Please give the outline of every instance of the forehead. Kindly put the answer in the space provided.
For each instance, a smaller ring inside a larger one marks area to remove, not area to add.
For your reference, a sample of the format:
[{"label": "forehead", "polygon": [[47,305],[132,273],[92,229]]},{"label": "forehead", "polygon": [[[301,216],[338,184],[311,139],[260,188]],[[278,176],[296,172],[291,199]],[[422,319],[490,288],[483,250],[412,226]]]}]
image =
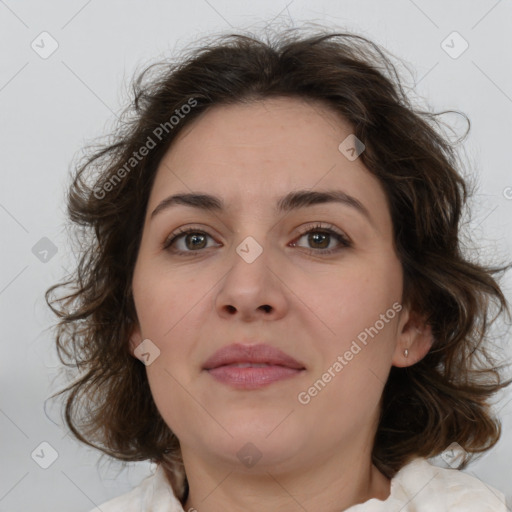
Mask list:
[{"label": "forehead", "polygon": [[337,158],[340,135],[351,132],[350,126],[338,115],[319,102],[308,102],[299,99],[283,97],[256,101],[249,103],[215,106],[206,111],[181,132],[166,156],[168,163],[182,163],[185,158],[192,168],[196,162],[213,159],[212,164],[230,162],[239,164],[233,171],[240,169],[260,169],[258,175],[265,177],[265,172],[271,170],[275,173],[278,169],[272,168],[272,164],[288,162],[292,165],[282,165],[282,178],[293,164],[298,174],[306,165],[296,165],[301,162],[307,163],[323,154],[322,162],[334,154]]},{"label": "forehead", "polygon": [[351,126],[339,115],[324,104],[292,98],[273,98],[241,104],[219,105],[209,109],[184,128],[160,163],[147,210],[151,210],[171,193],[204,192],[222,197],[227,205],[238,209],[244,206],[267,208],[292,190],[307,189],[315,190],[340,189],[358,199],[382,221],[386,221],[387,209],[386,199],[380,183],[365,167],[360,158],[351,161],[339,150],[339,146],[352,132]]}]

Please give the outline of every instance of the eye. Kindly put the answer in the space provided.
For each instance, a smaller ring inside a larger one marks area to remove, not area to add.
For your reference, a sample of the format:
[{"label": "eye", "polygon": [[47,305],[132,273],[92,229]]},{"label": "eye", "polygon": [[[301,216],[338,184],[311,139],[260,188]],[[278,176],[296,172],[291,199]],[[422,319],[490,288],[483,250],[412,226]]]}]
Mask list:
[{"label": "eye", "polygon": [[[193,252],[206,248],[207,238],[212,238],[210,234],[192,227],[190,228],[180,228],[168,237],[163,245],[163,249],[168,250],[171,252],[181,254]],[[177,249],[172,246],[179,246],[181,241],[183,243],[180,248]]]},{"label": "eye", "polygon": [[[353,245],[346,236],[329,226],[323,226],[318,224],[303,231],[299,238],[290,244],[293,247],[299,247],[297,240],[307,237],[307,243],[312,244],[314,248],[306,249],[306,251],[312,254],[331,254]],[[175,254],[182,255],[187,255],[195,252],[199,252],[203,249],[209,248],[207,244],[209,238],[213,239],[211,235],[204,231],[193,227],[187,228],[180,228],[169,236],[163,243],[163,249]],[[329,248],[332,241],[336,242],[334,247]]]},{"label": "eye", "polygon": [[[307,252],[311,253],[330,254],[340,251],[345,248],[352,246],[350,240],[344,235],[331,227],[327,227],[317,224],[303,232],[297,240],[307,237],[307,243],[313,245],[313,249],[307,249]],[[328,247],[333,241],[337,242],[334,247],[328,248]],[[297,246],[297,242],[295,241],[290,245]]]}]

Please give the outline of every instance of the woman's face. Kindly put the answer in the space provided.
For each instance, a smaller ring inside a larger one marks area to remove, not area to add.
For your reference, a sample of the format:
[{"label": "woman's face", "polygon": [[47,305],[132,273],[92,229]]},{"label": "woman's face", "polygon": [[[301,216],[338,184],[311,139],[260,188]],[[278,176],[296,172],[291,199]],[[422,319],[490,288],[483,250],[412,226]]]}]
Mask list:
[{"label": "woman's face", "polygon": [[[383,188],[351,149],[351,128],[323,105],[286,97],[247,104],[214,107],[186,127],[161,161],[149,199],[143,234],[133,279],[133,293],[139,324],[132,334],[131,353],[144,360],[152,393],[162,417],[179,439],[184,458],[200,457],[213,463],[285,469],[298,464],[314,465],[340,451],[348,457],[371,451],[382,391],[392,364],[403,366],[422,356],[411,348],[408,360],[403,358],[404,341],[411,340],[405,325],[410,313],[402,305],[402,268],[393,247],[392,224]],[[205,369],[205,363],[217,350],[236,343],[244,345],[267,344],[293,357],[303,369],[225,367],[217,372]],[[174,194],[209,194],[223,204],[223,209],[208,209],[175,202],[152,213],[165,199]],[[341,201],[318,202],[292,201],[281,204],[280,199],[297,192],[338,193]],[[193,229],[164,249],[165,243],[178,229]],[[246,384],[251,375],[257,380],[255,385]]]}]

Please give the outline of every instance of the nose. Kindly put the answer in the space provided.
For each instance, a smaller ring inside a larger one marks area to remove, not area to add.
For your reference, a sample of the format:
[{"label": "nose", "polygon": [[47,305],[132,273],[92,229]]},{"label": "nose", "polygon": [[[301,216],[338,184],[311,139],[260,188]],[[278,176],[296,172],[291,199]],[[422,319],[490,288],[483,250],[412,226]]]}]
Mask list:
[{"label": "nose", "polygon": [[271,266],[271,249],[265,249],[254,259],[244,257],[244,253],[234,251],[230,263],[230,267],[222,281],[221,286],[215,298],[215,306],[219,315],[228,318],[237,317],[241,320],[247,322],[258,320],[276,320],[285,315],[288,304],[285,282],[286,277],[279,267],[276,259]]}]

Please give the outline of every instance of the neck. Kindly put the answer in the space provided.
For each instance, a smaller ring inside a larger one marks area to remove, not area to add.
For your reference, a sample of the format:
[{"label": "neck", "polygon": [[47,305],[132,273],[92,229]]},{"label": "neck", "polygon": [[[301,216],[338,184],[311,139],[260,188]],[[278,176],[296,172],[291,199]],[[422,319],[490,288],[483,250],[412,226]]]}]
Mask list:
[{"label": "neck", "polygon": [[280,466],[255,466],[249,470],[243,470],[233,465],[217,461],[213,464],[205,463],[204,457],[196,459],[196,453],[184,451],[184,458],[189,486],[189,494],[184,506],[184,511],[217,512],[254,512],[264,510],[271,512],[295,512],[299,510],[308,510],[339,511],[374,498],[381,500],[388,499],[390,492],[390,480],[373,465],[369,454],[353,458],[327,457],[317,457],[299,470],[292,471]]}]

